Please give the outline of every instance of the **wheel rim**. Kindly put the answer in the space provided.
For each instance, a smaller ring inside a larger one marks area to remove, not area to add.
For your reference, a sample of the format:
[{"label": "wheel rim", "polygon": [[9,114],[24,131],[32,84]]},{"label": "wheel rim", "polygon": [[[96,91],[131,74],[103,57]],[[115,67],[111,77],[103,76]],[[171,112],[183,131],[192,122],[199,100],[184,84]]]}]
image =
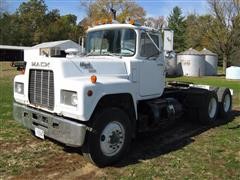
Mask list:
[{"label": "wheel rim", "polygon": [[208,110],[209,116],[210,118],[214,118],[215,114],[216,116],[217,107],[217,103],[216,99],[212,97],[209,104]]},{"label": "wheel rim", "polygon": [[228,112],[230,108],[231,100],[230,99],[230,95],[228,94],[226,94],[224,98],[223,105],[225,113],[226,112]]},{"label": "wheel rim", "polygon": [[117,154],[122,148],[124,144],[125,138],[125,130],[123,126],[120,122],[113,121],[108,124],[107,125],[102,132],[100,136],[100,147],[103,154],[107,156],[113,156]]}]

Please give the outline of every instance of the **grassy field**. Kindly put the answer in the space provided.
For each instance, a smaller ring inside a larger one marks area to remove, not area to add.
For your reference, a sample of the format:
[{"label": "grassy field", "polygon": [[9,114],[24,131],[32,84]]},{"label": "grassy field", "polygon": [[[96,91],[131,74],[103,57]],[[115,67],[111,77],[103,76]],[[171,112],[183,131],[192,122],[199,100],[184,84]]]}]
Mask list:
[{"label": "grassy field", "polygon": [[130,153],[126,155],[122,161],[115,166],[100,169],[85,161],[81,154],[79,149],[66,147],[48,139],[43,141],[31,135],[29,131],[23,128],[16,122],[12,119],[12,80],[16,72],[7,65],[0,64],[0,158],[0,179],[92,179],[96,178],[105,179],[197,179],[240,179],[240,81],[227,81],[222,77],[186,78],[171,78],[168,80],[181,80],[221,86],[226,86],[234,89],[234,110],[228,122],[217,124],[210,126],[202,126],[189,122],[180,122],[174,127],[168,130],[145,134],[139,134],[136,140],[133,141]]}]

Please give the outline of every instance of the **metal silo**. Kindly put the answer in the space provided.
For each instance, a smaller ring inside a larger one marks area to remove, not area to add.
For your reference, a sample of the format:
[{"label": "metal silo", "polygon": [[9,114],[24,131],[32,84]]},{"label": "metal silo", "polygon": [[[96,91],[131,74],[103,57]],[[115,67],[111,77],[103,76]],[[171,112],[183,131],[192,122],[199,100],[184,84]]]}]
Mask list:
[{"label": "metal silo", "polygon": [[217,54],[214,53],[205,48],[200,52],[205,56],[205,75],[209,76],[216,75],[217,75],[217,70],[218,58]]},{"label": "metal silo", "polygon": [[178,68],[178,74],[182,75],[181,74],[181,71],[184,76],[204,76],[205,74],[205,64],[204,55],[198,51],[194,49],[190,48],[188,50],[178,54],[177,60]]},{"label": "metal silo", "polygon": [[172,53],[166,53],[165,56],[165,60],[166,70],[167,76],[173,76],[177,74],[177,57],[175,52],[170,52]]}]

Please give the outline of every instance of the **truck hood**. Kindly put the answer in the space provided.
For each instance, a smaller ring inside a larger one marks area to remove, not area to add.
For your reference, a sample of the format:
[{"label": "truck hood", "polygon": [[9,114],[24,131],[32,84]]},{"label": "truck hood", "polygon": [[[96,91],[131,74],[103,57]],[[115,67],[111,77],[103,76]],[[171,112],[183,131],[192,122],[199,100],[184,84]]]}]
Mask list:
[{"label": "truck hood", "polygon": [[32,69],[48,69],[52,70],[60,76],[62,76],[66,78],[72,78],[77,77],[88,76],[88,77],[93,74],[100,76],[111,76],[124,77],[128,76],[128,74],[125,62],[118,57],[113,57],[91,58],[87,57],[65,58],[44,58],[44,57],[32,62],[27,63],[27,68]]}]

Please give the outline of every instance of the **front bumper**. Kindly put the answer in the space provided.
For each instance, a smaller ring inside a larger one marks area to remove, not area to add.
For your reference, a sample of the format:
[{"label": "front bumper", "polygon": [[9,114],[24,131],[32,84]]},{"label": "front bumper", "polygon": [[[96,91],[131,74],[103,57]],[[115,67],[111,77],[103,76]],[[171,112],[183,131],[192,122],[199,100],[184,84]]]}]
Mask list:
[{"label": "front bumper", "polygon": [[14,102],[13,107],[13,113],[14,119],[22,124],[27,128],[33,130],[36,128],[40,129],[44,131],[44,136],[49,137],[55,140],[70,146],[78,147],[83,145],[85,137],[86,131],[87,126],[64,118],[37,110],[18,103]]}]

